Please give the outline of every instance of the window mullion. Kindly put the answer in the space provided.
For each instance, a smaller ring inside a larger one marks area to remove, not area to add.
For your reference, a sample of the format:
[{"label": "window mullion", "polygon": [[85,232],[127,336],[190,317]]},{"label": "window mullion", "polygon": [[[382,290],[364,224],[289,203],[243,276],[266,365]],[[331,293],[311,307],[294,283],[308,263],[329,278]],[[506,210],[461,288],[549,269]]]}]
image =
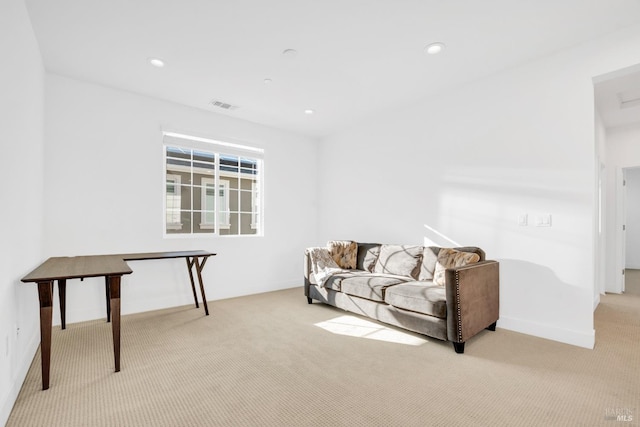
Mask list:
[{"label": "window mullion", "polygon": [[191,194],[190,201],[191,233],[192,235],[194,232],[194,171],[193,173],[194,167],[194,151],[190,150],[191,157],[190,178],[190,192]]},{"label": "window mullion", "polygon": [[237,183],[238,181],[237,188],[237,198],[238,232],[239,235],[242,234],[242,219],[243,215],[242,204],[241,205],[243,192],[242,185],[242,173],[241,175],[242,167],[242,158],[238,156],[238,162]]},{"label": "window mullion", "polygon": [[220,178],[219,180],[220,172],[220,156],[218,152],[215,155],[214,180],[214,234],[220,235],[219,213],[220,209],[219,204]]}]

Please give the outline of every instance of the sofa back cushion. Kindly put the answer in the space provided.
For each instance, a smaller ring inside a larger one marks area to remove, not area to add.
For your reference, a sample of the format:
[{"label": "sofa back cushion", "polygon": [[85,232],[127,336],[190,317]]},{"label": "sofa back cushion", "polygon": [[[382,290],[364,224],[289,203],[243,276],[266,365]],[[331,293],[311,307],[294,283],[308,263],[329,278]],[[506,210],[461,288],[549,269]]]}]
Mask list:
[{"label": "sofa back cushion", "polygon": [[435,268],[433,283],[440,286],[445,286],[445,272],[447,268],[460,267],[469,264],[478,262],[480,260],[480,256],[476,253],[470,252],[463,252],[453,249],[443,248],[439,251]]},{"label": "sofa back cushion", "polygon": [[343,269],[355,269],[356,267],[358,247],[357,243],[352,241],[339,241],[335,240],[328,242],[327,247],[329,253],[338,266]]},{"label": "sofa back cushion", "polygon": [[431,247],[424,247],[422,261],[419,274],[418,280],[423,281],[429,281],[433,280],[438,254],[441,248],[429,246]]},{"label": "sofa back cushion", "polygon": [[373,272],[374,267],[379,255],[380,251],[381,244],[373,243],[358,243],[357,262],[356,267],[357,269],[369,272]]},{"label": "sofa back cushion", "polygon": [[381,245],[378,258],[375,264],[373,272],[384,274],[390,274],[409,277],[417,279],[420,269],[420,263],[422,259],[423,250],[423,246],[399,245]]}]

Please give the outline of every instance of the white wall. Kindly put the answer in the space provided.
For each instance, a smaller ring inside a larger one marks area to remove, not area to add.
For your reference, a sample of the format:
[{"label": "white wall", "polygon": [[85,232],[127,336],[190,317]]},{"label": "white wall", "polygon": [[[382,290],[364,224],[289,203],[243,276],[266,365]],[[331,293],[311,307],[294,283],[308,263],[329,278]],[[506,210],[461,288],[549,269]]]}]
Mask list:
[{"label": "white wall", "polygon": [[43,115],[44,91],[43,86],[44,72],[39,50],[24,3],[20,0],[0,1],[0,57],[2,61],[0,68],[0,168],[3,177],[2,208],[0,212],[0,223],[4,227],[0,241],[0,425],[4,425],[9,415],[39,342],[38,297],[34,286],[20,283],[21,278],[43,259]]},{"label": "white wall", "polygon": [[[456,89],[379,117],[371,118],[324,140],[320,148],[321,216],[319,239],[348,238],[363,241],[452,244],[434,236],[427,226],[458,243],[482,246],[490,257],[501,262],[501,292],[500,327],[587,347],[593,347],[594,251],[595,154],[593,76],[631,65],[636,61],[634,46],[640,44],[640,27],[635,27]],[[547,213],[553,214],[552,227],[533,227],[534,217]],[[529,214],[530,226],[517,226],[518,214]]]},{"label": "white wall", "polygon": [[[47,208],[45,219],[45,251],[47,256],[199,249],[217,252],[217,256],[209,260],[204,270],[204,280],[208,299],[212,300],[280,289],[301,285],[301,258],[304,248],[316,241],[315,189],[316,185],[316,141],[245,121],[55,75],[46,75],[46,127],[45,201]],[[265,148],[265,237],[219,237],[162,239],[163,155],[161,131],[164,127],[200,136],[229,139]],[[130,262],[134,274],[123,277],[122,294],[123,314],[193,303],[185,261],[179,260]],[[67,320],[73,322],[105,316],[103,279],[85,279],[84,283],[72,280],[67,286]],[[54,311],[54,321],[59,323],[58,312]],[[210,309],[215,313],[215,303]]]}]

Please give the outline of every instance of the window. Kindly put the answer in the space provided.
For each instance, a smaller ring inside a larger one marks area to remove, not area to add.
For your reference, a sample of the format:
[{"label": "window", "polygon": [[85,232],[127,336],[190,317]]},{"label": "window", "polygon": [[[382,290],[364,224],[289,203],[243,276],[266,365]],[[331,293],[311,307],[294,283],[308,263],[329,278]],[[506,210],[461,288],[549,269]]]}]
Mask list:
[{"label": "window", "polygon": [[204,214],[200,223],[200,227],[203,229],[213,229],[215,226],[215,182],[213,178],[202,178],[201,197],[204,206],[203,208]]},{"label": "window", "polygon": [[248,147],[174,134],[164,133],[165,188],[164,195],[164,235],[262,235],[262,158],[262,150]]},{"label": "window", "polygon": [[180,175],[171,174],[167,174],[166,179],[166,226],[168,229],[177,230],[181,229],[180,218],[180,207],[181,203],[180,194]]},{"label": "window", "polygon": [[[202,198],[205,208],[205,214],[201,223],[201,228],[207,228],[212,229],[215,225],[215,221],[216,187],[213,178],[202,178]],[[230,215],[229,200],[229,181],[220,179],[218,186],[217,198],[218,214],[218,225],[220,228],[229,229],[230,223],[229,219]]]}]

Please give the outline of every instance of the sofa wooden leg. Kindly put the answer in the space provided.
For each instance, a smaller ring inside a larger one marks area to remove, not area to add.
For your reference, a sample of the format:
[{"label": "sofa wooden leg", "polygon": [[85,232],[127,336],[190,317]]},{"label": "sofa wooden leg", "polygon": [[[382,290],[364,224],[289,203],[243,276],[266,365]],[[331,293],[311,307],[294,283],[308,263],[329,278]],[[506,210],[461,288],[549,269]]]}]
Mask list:
[{"label": "sofa wooden leg", "polygon": [[459,343],[453,342],[453,346],[456,353],[459,354],[463,354],[464,352],[465,343],[463,342]]},{"label": "sofa wooden leg", "polygon": [[494,331],[496,330],[496,326],[497,322],[495,322],[493,323],[486,328],[487,330]]},{"label": "sofa wooden leg", "polygon": [[312,299],[309,297],[307,297],[307,300],[308,304],[312,304]]}]

